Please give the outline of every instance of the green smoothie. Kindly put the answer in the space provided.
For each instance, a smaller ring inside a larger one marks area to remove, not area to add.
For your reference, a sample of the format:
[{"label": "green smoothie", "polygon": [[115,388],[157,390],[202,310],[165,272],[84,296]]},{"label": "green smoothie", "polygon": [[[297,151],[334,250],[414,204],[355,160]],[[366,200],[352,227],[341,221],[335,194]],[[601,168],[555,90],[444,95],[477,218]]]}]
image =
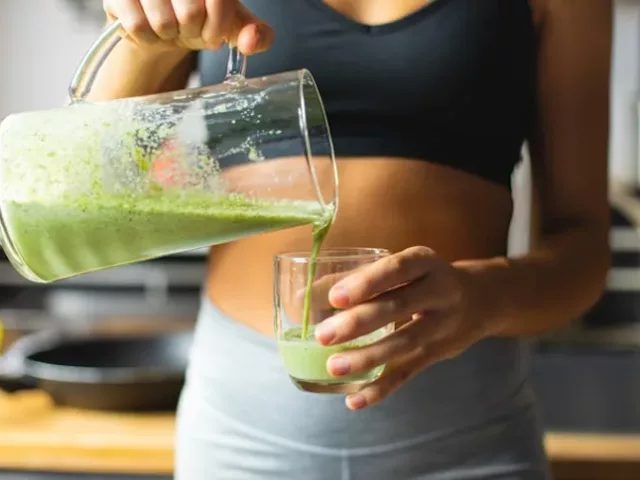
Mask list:
[{"label": "green smoothie", "polygon": [[317,266],[317,258],[325,238],[328,233],[333,221],[333,217],[328,217],[325,221],[321,220],[314,223],[313,234],[313,243],[311,252],[309,262],[303,308],[303,317],[301,334],[302,338],[307,338],[308,334],[309,321],[311,308],[312,288],[315,277]]},{"label": "green smoothie", "polygon": [[230,241],[246,236],[305,224],[326,223],[327,212],[316,202],[275,202],[251,200],[241,196],[216,196],[201,191],[173,193],[166,191],[137,195],[95,195],[77,196],[46,202],[25,202],[9,201],[4,204],[2,214],[17,254],[31,274],[32,279],[47,282],[108,267],[149,259],[168,254]]},{"label": "green smoothie", "polygon": [[279,352],[286,369],[291,377],[300,381],[321,384],[347,384],[353,382],[368,382],[376,379],[384,371],[385,365],[376,367],[368,372],[340,377],[334,377],[327,371],[326,362],[332,355],[344,351],[358,348],[373,343],[387,334],[387,326],[367,335],[362,336],[352,341],[330,346],[323,346],[315,339],[315,325],[309,325],[310,318],[312,295],[312,288],[315,277],[318,257],[323,242],[331,226],[334,216],[314,222],[313,237],[313,244],[309,259],[301,326],[291,327],[284,331],[277,341]]},{"label": "green smoothie", "polygon": [[327,372],[326,363],[329,357],[337,353],[367,345],[383,337],[386,333],[386,327],[352,341],[341,344],[326,347],[318,343],[314,335],[314,326],[309,326],[308,331],[308,336],[302,337],[302,327],[291,327],[284,332],[282,338],[278,339],[278,349],[286,369],[291,377],[298,380],[321,383],[343,383],[375,380],[382,372],[385,366],[379,366],[365,373],[340,377],[334,377]]}]

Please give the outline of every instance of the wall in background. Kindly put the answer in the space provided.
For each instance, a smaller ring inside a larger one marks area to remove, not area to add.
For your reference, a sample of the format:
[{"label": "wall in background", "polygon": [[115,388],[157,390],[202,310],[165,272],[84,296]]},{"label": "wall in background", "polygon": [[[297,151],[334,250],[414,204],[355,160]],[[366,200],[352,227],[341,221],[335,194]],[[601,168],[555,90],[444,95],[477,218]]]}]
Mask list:
[{"label": "wall in background", "polygon": [[0,19],[0,63],[2,70],[0,77],[0,119],[15,112],[56,107],[64,104],[67,99],[67,88],[72,75],[80,59],[102,29],[100,23],[89,20],[81,21],[64,0],[2,0]]},{"label": "wall in background", "polygon": [[638,101],[640,97],[640,0],[616,0],[613,61],[612,72],[611,119],[610,164],[610,172],[613,179],[626,182],[631,181],[640,183],[640,170],[638,156]]}]

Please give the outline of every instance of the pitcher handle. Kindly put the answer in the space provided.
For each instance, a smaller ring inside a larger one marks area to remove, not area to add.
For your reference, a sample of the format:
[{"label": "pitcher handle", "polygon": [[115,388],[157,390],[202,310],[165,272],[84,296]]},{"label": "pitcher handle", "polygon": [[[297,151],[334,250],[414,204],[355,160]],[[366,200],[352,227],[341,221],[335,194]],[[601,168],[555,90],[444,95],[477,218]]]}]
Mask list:
[{"label": "pitcher handle", "polygon": [[[70,83],[68,91],[70,99],[72,103],[80,102],[85,100],[92,87],[97,74],[108,56],[122,38],[118,32],[122,26],[120,21],[116,20],[106,29],[89,49],[81,61],[74,74]],[[227,73],[225,79],[226,82],[238,82],[244,80],[246,68],[246,58],[236,47],[229,45],[229,57],[227,65]]]}]

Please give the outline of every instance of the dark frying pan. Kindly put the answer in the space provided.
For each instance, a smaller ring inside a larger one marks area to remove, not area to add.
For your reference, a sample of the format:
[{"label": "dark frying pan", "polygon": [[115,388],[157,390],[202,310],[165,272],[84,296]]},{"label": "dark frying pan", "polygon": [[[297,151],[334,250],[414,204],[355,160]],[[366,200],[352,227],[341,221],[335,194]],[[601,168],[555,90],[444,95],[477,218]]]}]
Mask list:
[{"label": "dark frying pan", "polygon": [[46,391],[56,404],[89,409],[126,411],[175,410],[183,383],[188,356],[193,336],[191,332],[166,333],[154,335],[127,337],[64,334],[57,332],[42,332],[24,337],[16,342],[0,361],[0,389],[9,392],[37,388]]}]

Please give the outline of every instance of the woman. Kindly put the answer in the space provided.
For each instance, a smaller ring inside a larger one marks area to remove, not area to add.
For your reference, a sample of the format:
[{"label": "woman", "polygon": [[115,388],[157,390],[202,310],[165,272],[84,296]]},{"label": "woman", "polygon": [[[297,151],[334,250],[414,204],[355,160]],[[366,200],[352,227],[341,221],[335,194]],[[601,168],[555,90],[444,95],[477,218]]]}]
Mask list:
[{"label": "woman", "polygon": [[[227,54],[218,49],[229,40],[249,57],[249,77],[306,67],[314,73],[327,108],[339,162],[341,208],[326,246],[376,246],[396,252],[368,269],[348,277],[330,292],[330,301],[344,312],[325,322],[317,336],[320,343],[341,342],[377,328],[394,318],[413,316],[415,320],[377,344],[330,359],[326,368],[336,377],[390,361],[397,365],[373,384],[345,398],[299,392],[290,384],[271,338],[272,260],[275,253],[309,248],[310,229],[300,228],[251,238],[213,248],[188,379],[179,410],[176,471],[178,480],[241,479],[545,479],[549,476],[541,440],[542,434],[528,378],[527,356],[522,337],[555,328],[583,313],[600,296],[608,266],[607,156],[611,2],[603,0],[245,0],[105,0],[108,18],[121,20],[129,37],[111,54],[93,90],[93,99],[109,99],[181,89],[195,68],[205,85],[221,81]],[[509,181],[525,140],[531,150],[539,235],[530,253],[514,260],[505,257],[512,204]]]}]

